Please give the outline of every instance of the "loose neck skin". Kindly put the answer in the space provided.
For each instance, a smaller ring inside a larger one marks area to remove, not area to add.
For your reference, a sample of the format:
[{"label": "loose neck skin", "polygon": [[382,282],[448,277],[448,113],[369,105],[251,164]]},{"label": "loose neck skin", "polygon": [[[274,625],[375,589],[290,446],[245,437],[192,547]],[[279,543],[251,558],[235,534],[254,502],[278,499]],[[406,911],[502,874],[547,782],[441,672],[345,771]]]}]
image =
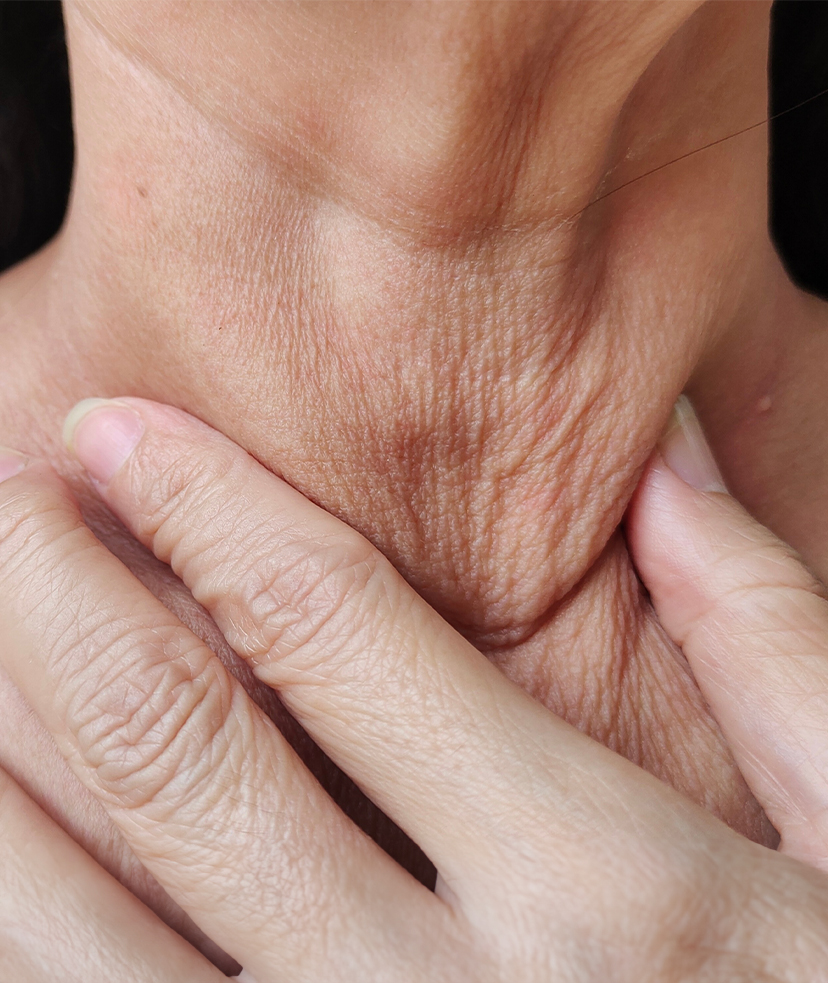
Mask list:
[{"label": "loose neck skin", "polygon": [[[540,700],[761,840],[769,834],[695,691],[654,626],[615,528],[678,392],[689,386],[733,490],[828,578],[827,308],[792,288],[767,237],[766,128],[717,142],[765,118],[768,5],[757,3],[326,5],[107,3],[67,7],[78,159],[69,214],[60,235],[45,249],[0,279],[0,441],[49,458],[73,485],[97,532],[188,624],[223,650],[180,584],[110,523],[59,444],[60,421],[76,400],[91,396],[139,395],[179,405],[222,430],[310,496],[369,536],[433,604]],[[22,737],[0,760],[68,829],[83,829],[87,812],[37,768]],[[75,836],[159,911],[169,904],[93,837]],[[0,679],[0,703],[22,736],[31,720]]]},{"label": "loose neck skin", "polygon": [[[319,363],[323,333],[331,359],[367,340],[346,381],[370,388],[380,368],[369,363],[373,340],[397,377],[405,377],[411,339],[426,339],[431,347],[474,349],[500,315],[509,346],[524,342],[515,323],[575,322],[584,350],[613,317],[641,322],[622,342],[652,361],[638,367],[645,385],[632,391],[637,466],[676,392],[688,379],[732,485],[745,502],[819,565],[828,547],[822,503],[823,449],[825,307],[791,288],[767,241],[764,179],[766,135],[762,127],[634,182],[570,221],[588,202],[677,157],[764,117],[767,10],[761,5],[549,5],[550,9],[326,8],[112,3],[68,6],[78,157],[70,215],[54,244],[0,281],[4,358],[1,418],[6,439],[48,454],[62,471],[72,471],[56,441],[57,421],[75,399],[93,393],[139,393],[185,406],[226,430],[304,489],[349,518],[393,554],[412,544],[407,518],[394,529],[373,528],[360,471],[375,458],[387,470],[389,443],[404,446],[407,430],[437,430],[440,412],[413,419],[397,408],[398,433],[379,433],[371,454],[338,417],[355,409],[339,395],[344,381]],[[310,369],[296,346],[299,335],[311,346],[328,394],[325,419],[298,390]],[[393,478],[392,521],[410,513],[424,482],[405,460]],[[483,371],[502,371],[514,388],[523,366],[493,363],[491,346],[476,359]],[[535,401],[539,419],[557,397],[551,384]],[[467,439],[491,443],[496,458],[501,448],[478,428]],[[549,350],[556,359],[563,333],[552,328]],[[481,478],[490,461],[472,463]],[[450,466],[469,462],[461,450]]]},{"label": "loose neck skin", "polygon": [[[441,612],[552,708],[683,788],[681,776],[659,766],[663,721],[680,718],[674,699],[649,737],[638,737],[642,701],[632,674],[625,711],[593,690],[615,685],[611,658],[635,661],[643,612],[634,597],[634,574],[613,536],[640,471],[680,390],[690,387],[729,481],[743,501],[828,575],[825,308],[790,285],[767,237],[767,128],[744,129],[765,118],[768,6],[761,4],[277,5],[108,2],[66,6],[78,153],[71,205],[64,228],[51,246],[0,279],[0,426],[3,441],[46,456],[71,480],[100,535],[174,602],[184,589],[113,528],[59,445],[60,421],[76,399],[137,394],[182,406],[228,434],[304,492],[369,536]],[[599,720],[570,710],[595,705]]]}]

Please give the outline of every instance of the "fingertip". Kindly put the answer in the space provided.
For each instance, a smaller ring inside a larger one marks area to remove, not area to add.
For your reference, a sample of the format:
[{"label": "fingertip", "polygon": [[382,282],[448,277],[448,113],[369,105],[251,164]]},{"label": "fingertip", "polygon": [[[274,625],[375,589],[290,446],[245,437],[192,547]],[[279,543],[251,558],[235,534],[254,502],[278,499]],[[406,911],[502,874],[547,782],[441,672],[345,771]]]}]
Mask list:
[{"label": "fingertip", "polygon": [[662,460],[673,473],[694,489],[704,492],[727,492],[725,483],[692,405],[686,396],[681,395],[674,406],[669,422],[659,442],[659,450]]},{"label": "fingertip", "polygon": [[658,447],[652,454],[644,468],[625,515],[625,534],[634,560],[637,566],[640,560],[645,559],[653,543],[653,537],[660,530],[664,528],[670,517],[680,506],[681,492],[688,486],[670,471]]},{"label": "fingertip", "polygon": [[28,466],[28,457],[13,449],[0,446],[0,483],[19,474]]},{"label": "fingertip", "polygon": [[712,525],[721,519],[722,505],[733,503],[691,403],[684,395],[676,403],[663,434],[646,465],[625,517],[627,540],[636,566],[646,586],[652,591],[651,581],[664,576],[682,554],[710,537]]},{"label": "fingertip", "polygon": [[64,446],[70,454],[75,455],[74,437],[76,429],[82,420],[94,409],[99,406],[106,405],[110,400],[94,397],[84,399],[77,403],[70,411],[65,418],[62,430],[62,438]]},{"label": "fingertip", "polygon": [[4,506],[23,507],[24,503],[33,495],[38,495],[47,490],[51,493],[58,491],[62,496],[72,498],[70,490],[61,476],[48,461],[41,457],[27,455],[15,449],[0,446],[0,485],[2,485],[2,499]]},{"label": "fingertip", "polygon": [[64,424],[63,437],[65,445],[100,486],[105,486],[124,465],[145,432],[145,427],[142,418],[132,407],[121,401],[93,398],[81,401],[70,412]]},{"label": "fingertip", "polygon": [[695,488],[673,471],[658,448],[648,462],[629,507],[625,525],[626,538],[632,561],[640,579],[649,593],[658,614],[674,641],[678,641],[677,631],[686,614],[695,610],[706,594],[705,573],[717,559],[723,542],[729,539],[732,532],[738,535],[739,519],[736,503],[729,495]]}]

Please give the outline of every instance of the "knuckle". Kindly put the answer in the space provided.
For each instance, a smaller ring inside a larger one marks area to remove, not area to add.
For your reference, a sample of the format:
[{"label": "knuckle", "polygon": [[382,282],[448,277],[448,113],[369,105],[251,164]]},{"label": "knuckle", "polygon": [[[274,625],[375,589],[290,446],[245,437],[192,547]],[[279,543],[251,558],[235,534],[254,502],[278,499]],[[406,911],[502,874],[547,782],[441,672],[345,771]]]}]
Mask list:
[{"label": "knuckle", "polygon": [[[720,957],[725,954],[729,972],[734,972],[737,965],[732,948],[732,935],[735,930],[729,904],[735,893],[732,886],[724,885],[710,863],[704,861],[696,866],[691,854],[678,855],[670,851],[667,856],[657,857],[659,869],[646,879],[644,892],[640,888],[636,902],[641,904],[641,913],[651,917],[642,923],[656,926],[656,931],[644,934],[641,955],[648,968],[658,968],[657,978],[682,980],[704,978],[719,979]],[[739,975],[726,978],[735,980],[744,978]],[[652,912],[658,912],[657,920],[653,920]]]},{"label": "knuckle", "polygon": [[263,657],[306,670],[313,664],[329,663],[351,643],[369,633],[389,593],[388,561],[371,545],[354,533],[310,545],[306,542],[293,542],[285,545],[273,555],[264,557],[251,567],[241,590],[241,603],[246,617],[228,619],[235,627],[234,647],[244,655],[254,659]]},{"label": "knuckle", "polygon": [[150,480],[139,481],[130,511],[138,534],[150,542],[154,551],[162,559],[167,560],[174,546],[181,538],[181,521],[186,516],[189,523],[196,517],[201,527],[220,517],[226,505],[226,490],[229,483],[236,490],[244,479],[249,460],[235,448],[222,441],[213,441],[202,455],[178,454],[164,463],[154,460],[141,469]]},{"label": "knuckle", "polygon": [[762,527],[754,531],[753,535],[740,542],[732,554],[726,554],[724,560],[735,575],[734,588],[761,588],[770,587],[789,588],[823,595],[824,589],[816,577],[807,567],[798,553],[790,546]]},{"label": "knuckle", "polygon": [[[792,978],[773,956],[779,934],[778,927],[749,894],[749,885],[738,882],[736,888],[708,883],[697,887],[693,892],[682,892],[674,909],[660,918],[659,929],[651,943],[641,970],[657,968],[658,979],[682,980],[709,980],[730,983],[777,983]],[[750,912],[750,918],[743,918],[746,911]],[[765,943],[776,936],[769,946]]]},{"label": "knuckle", "polygon": [[151,641],[143,630],[127,630],[108,647],[105,666],[100,658],[86,663],[67,687],[66,721],[82,761],[91,770],[101,795],[117,806],[140,810],[151,804],[173,810],[183,801],[192,801],[200,785],[216,781],[230,744],[229,723],[233,713],[233,689],[224,675],[217,670],[213,655],[196,641],[174,634],[160,641],[156,630]]},{"label": "knuckle", "polygon": [[[744,840],[704,836],[692,851],[667,842],[648,853],[650,862],[636,864],[639,873],[645,875],[635,884],[635,921],[644,930],[635,949],[642,959],[633,978],[645,978],[724,981],[728,983],[777,983],[791,979],[815,979],[799,969],[818,953],[823,957],[826,950],[824,887],[813,873],[804,871],[786,859]],[[819,886],[820,898],[811,896],[812,904],[802,902],[810,894],[806,879]]]},{"label": "knuckle", "polygon": [[699,604],[684,629],[682,644],[693,636],[710,632],[733,631],[735,626],[751,626],[753,635],[757,635],[766,630],[804,630],[813,624],[828,622],[825,587],[811,572],[792,548],[778,540],[765,530],[761,530],[762,538],[750,540],[720,554],[708,568],[708,585]]}]

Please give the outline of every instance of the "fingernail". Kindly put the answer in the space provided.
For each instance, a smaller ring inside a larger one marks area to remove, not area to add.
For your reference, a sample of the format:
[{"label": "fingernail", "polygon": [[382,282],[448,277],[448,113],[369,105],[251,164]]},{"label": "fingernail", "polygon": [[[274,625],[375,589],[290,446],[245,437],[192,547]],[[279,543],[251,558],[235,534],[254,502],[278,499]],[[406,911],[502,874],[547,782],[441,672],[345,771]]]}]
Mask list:
[{"label": "fingernail", "polygon": [[129,407],[116,401],[99,399],[87,399],[77,404],[70,412],[65,421],[63,433],[64,443],[97,482],[106,485],[124,464],[141,439],[145,429],[141,417]]},{"label": "fingernail", "polygon": [[675,404],[670,421],[659,443],[659,449],[665,462],[671,470],[692,487],[705,492],[727,492],[723,478],[716,464],[695,412],[688,398],[682,394]]},{"label": "fingernail", "polygon": [[23,455],[18,452],[8,448],[0,447],[0,482],[19,474],[27,465],[28,459]]}]

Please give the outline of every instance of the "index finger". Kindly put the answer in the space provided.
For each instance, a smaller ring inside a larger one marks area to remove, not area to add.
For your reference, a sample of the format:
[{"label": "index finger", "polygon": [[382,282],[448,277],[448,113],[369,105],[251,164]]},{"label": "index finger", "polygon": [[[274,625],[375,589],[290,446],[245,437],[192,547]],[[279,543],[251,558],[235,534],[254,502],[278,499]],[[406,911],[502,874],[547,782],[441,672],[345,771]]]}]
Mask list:
[{"label": "index finger", "polygon": [[[368,951],[385,963],[389,979],[409,979],[412,960],[427,974],[441,956],[433,940],[446,908],[394,863],[336,807],[284,738],[202,640],[193,634],[91,534],[63,483],[49,469],[35,463],[0,484],[0,662],[53,735],[75,773],[100,800],[146,867],[212,940],[263,980],[278,978],[326,980],[354,970]],[[426,953],[408,930],[412,918],[433,930]]]},{"label": "index finger", "polygon": [[75,452],[97,481],[103,497],[141,541],[173,568],[212,615],[234,649],[254,667],[257,676],[280,691],[283,700],[321,746],[370,796],[423,847],[445,877],[458,878],[480,868],[481,846],[517,864],[511,812],[517,803],[531,803],[521,821],[531,825],[533,808],[544,825],[544,840],[571,841],[573,829],[595,829],[594,788],[604,782],[618,788],[617,808],[626,823],[629,813],[620,798],[636,795],[646,776],[555,717],[509,681],[421,600],[370,543],[271,474],[229,440],[180,411],[139,399],[83,406],[69,428]]}]

